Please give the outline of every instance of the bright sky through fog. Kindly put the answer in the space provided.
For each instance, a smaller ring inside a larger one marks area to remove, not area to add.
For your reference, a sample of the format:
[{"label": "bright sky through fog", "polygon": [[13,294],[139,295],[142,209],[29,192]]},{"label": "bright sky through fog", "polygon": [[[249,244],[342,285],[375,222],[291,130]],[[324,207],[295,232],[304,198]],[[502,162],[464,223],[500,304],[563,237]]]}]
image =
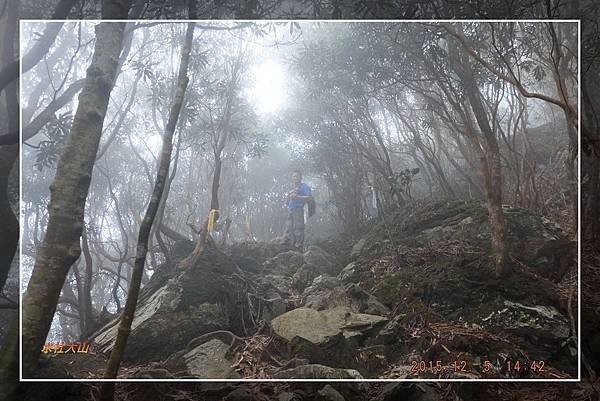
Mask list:
[{"label": "bright sky through fog", "polygon": [[283,67],[273,60],[269,59],[256,65],[252,71],[254,82],[251,92],[251,96],[257,104],[258,108],[260,112],[268,113],[273,112],[282,105],[285,99],[283,88],[284,86],[284,77],[285,73]]}]

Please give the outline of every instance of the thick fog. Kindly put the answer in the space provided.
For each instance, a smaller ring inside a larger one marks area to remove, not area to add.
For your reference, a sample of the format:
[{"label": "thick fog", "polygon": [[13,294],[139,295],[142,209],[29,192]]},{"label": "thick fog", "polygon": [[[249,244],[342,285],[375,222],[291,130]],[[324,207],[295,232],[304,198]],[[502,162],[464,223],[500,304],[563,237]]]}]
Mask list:
[{"label": "thick fog", "polygon": [[[196,25],[188,72],[189,82],[173,141],[172,159],[165,192],[151,233],[144,283],[164,260],[167,249],[179,238],[195,239],[210,210],[217,149],[225,126],[229,135],[221,154],[222,168],[218,190],[220,219],[212,236],[218,244],[248,241],[267,241],[284,234],[287,212],[285,194],[291,189],[291,172],[301,170],[315,197],[318,212],[307,221],[306,240],[308,244],[342,234],[352,237],[399,207],[445,198],[488,200],[485,175],[490,173],[493,148],[482,130],[481,114],[468,104],[467,79],[473,79],[480,93],[482,112],[497,143],[501,178],[502,204],[529,209],[574,229],[572,188],[577,188],[576,127],[569,108],[577,110],[577,25],[573,23],[475,23],[259,22],[201,22]],[[77,338],[80,334],[77,296],[85,278],[91,272],[90,294],[94,311],[122,309],[136,251],[137,236],[154,184],[165,127],[175,91],[185,24],[149,22],[128,23],[117,78],[111,94],[85,210],[83,253],[67,277],[49,338]],[[21,78],[22,127],[22,287],[25,291],[48,220],[49,188],[68,136],[94,48],[96,22],[65,22],[48,54]],[[49,22],[23,22],[21,52],[26,54]],[[464,69],[470,62],[471,76]]]}]

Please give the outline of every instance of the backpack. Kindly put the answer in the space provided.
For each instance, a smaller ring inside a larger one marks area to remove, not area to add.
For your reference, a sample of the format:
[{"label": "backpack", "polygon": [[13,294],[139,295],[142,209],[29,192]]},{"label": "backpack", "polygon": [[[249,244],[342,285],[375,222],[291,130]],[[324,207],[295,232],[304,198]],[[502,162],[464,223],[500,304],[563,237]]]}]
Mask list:
[{"label": "backpack", "polygon": [[307,200],[308,210],[308,217],[312,217],[315,214],[316,210],[316,203],[314,199],[314,198],[310,197],[312,198],[308,201]]}]

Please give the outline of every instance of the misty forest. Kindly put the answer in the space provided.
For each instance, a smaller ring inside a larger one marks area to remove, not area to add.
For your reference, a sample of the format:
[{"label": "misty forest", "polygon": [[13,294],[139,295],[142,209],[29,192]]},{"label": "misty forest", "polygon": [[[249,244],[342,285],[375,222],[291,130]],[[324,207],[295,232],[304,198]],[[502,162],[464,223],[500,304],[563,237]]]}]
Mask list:
[{"label": "misty forest", "polygon": [[[125,22],[23,22],[21,29],[21,54],[42,53],[33,60],[24,58],[20,87],[22,122],[21,211],[22,377],[55,378],[359,379],[364,378],[576,378],[578,374],[578,32],[577,23],[539,22],[186,22],[143,21]],[[70,343],[89,343],[88,353],[64,352]],[[103,396],[112,392],[111,383],[103,385]]]}]

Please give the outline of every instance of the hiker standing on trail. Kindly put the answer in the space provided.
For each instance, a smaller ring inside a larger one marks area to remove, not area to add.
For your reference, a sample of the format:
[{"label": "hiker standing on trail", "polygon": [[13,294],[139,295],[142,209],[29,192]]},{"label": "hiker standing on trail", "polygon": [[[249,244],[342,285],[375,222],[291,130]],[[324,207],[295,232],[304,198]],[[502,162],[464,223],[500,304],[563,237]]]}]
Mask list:
[{"label": "hiker standing on trail", "polygon": [[[305,203],[310,203],[315,204],[311,192],[311,188],[306,184],[302,182],[302,173],[298,170],[294,170],[292,176],[292,181],[294,189],[287,193],[288,218],[286,227],[285,238],[291,247],[302,251],[304,244],[304,207]],[[311,209],[309,205],[309,215]]]}]

